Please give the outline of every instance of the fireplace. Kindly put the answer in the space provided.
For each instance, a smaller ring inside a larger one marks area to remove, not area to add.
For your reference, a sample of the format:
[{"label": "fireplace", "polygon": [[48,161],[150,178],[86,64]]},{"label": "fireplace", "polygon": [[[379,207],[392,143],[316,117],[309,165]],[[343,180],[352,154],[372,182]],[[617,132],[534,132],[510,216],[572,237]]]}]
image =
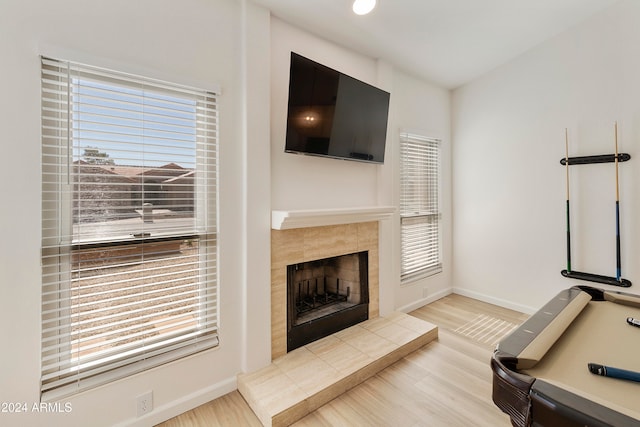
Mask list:
[{"label": "fireplace", "polygon": [[[364,283],[368,286],[360,298],[360,305],[365,305],[369,320],[379,317],[379,278],[378,221],[365,222],[322,226],[285,229],[272,229],[271,255],[272,259],[271,286],[271,327],[272,361],[288,353],[289,344],[289,301],[288,296],[289,284],[288,271],[297,267],[300,272],[303,264],[345,255],[366,253],[365,261],[360,262],[358,275],[366,273],[366,279],[360,281],[360,287]],[[312,298],[315,290],[315,280],[311,274],[312,268],[306,266],[304,270],[307,275],[299,279],[291,279],[297,288],[296,280],[303,283],[300,288],[304,296],[307,284],[303,280],[309,280],[309,292]],[[344,297],[347,282],[354,282],[350,277],[342,276],[340,282],[340,294]],[[358,292],[353,284],[349,283],[349,294],[351,301]],[[319,278],[315,301],[324,289],[324,283]],[[357,255],[358,260],[365,255]],[[339,292],[334,291],[329,287],[329,292]]]},{"label": "fireplace", "polygon": [[299,347],[368,319],[369,294],[368,289],[368,251],[349,254],[288,265],[287,270],[287,351],[291,351]]}]

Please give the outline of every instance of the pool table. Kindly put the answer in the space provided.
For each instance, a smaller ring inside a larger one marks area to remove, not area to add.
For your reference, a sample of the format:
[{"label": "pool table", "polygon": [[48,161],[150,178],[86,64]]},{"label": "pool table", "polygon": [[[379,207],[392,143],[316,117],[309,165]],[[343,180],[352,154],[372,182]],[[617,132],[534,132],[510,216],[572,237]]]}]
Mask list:
[{"label": "pool table", "polygon": [[493,375],[493,401],[501,410],[509,415],[514,426],[547,426],[578,427],[591,426],[640,427],[640,383],[596,375],[589,372],[587,365],[591,362],[632,371],[640,372],[640,328],[628,324],[627,317],[640,318],[640,295],[599,289],[587,286],[575,286],[561,292],[498,344],[491,360]]}]

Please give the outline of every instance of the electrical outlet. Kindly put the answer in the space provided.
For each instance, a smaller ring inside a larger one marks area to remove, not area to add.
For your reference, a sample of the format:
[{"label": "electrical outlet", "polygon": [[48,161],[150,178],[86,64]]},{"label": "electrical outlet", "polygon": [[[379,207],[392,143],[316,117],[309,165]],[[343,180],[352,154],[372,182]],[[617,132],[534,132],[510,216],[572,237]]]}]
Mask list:
[{"label": "electrical outlet", "polygon": [[139,417],[144,415],[150,412],[153,408],[153,391],[148,392],[143,394],[137,397],[136,401],[137,403],[137,416]]}]

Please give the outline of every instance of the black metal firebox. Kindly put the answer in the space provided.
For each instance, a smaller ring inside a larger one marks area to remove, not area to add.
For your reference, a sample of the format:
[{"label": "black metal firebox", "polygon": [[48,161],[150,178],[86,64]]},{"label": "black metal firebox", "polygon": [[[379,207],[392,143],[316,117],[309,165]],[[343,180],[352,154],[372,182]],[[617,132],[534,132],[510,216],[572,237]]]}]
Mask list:
[{"label": "black metal firebox", "polygon": [[287,351],[291,351],[306,344],[334,333],[368,319],[369,296],[368,291],[368,251],[355,253],[290,265],[287,268]]}]

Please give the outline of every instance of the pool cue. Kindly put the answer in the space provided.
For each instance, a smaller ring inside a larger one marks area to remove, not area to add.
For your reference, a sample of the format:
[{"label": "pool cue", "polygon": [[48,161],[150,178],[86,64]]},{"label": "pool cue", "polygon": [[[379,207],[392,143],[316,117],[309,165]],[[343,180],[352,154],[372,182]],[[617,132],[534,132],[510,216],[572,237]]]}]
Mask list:
[{"label": "pool cue", "polygon": [[613,378],[631,381],[640,382],[640,372],[637,372],[613,367],[594,363],[588,363],[588,368],[591,373],[597,375]]},{"label": "pool cue", "polygon": [[570,273],[571,271],[571,256],[570,233],[570,202],[569,179],[569,167],[568,144],[568,131],[565,127],[565,158],[566,180],[566,232],[567,240],[566,244],[567,250],[567,272]]},{"label": "pool cue", "polygon": [[619,206],[619,188],[618,165],[618,141],[617,120],[614,124],[615,144],[615,161],[616,195],[616,278],[619,282],[621,279],[621,260],[620,237],[620,229]]}]

